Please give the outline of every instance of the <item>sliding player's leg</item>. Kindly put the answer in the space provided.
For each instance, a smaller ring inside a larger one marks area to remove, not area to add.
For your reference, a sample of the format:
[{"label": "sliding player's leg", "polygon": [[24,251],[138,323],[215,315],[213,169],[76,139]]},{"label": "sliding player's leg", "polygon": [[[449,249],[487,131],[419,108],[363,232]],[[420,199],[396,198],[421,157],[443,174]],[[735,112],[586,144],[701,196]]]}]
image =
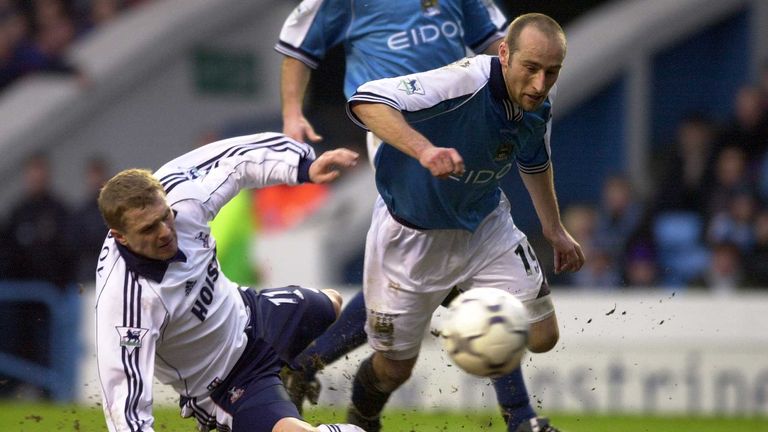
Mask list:
[{"label": "sliding player's leg", "polygon": [[365,343],[366,337],[364,328],[366,315],[363,293],[359,291],[342,310],[338,319],[294,360],[289,369],[283,370],[283,378],[287,389],[292,401],[296,404],[301,413],[305,398],[312,404],[317,404],[321,387],[320,383],[316,376],[317,372],[344,356]]}]

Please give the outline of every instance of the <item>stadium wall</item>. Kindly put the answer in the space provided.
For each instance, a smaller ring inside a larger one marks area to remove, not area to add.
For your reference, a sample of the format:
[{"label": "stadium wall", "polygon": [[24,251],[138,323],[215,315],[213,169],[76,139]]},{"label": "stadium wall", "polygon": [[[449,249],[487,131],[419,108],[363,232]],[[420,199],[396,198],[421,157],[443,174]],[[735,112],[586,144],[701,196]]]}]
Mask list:
[{"label": "stadium wall", "polygon": [[[677,292],[658,290],[631,292],[555,289],[555,302],[561,329],[561,340],[553,352],[528,356],[524,362],[525,374],[534,403],[545,411],[662,414],[743,415],[768,414],[768,333],[764,331],[768,326],[768,293],[743,293],[731,296],[715,296],[697,292]],[[442,351],[437,338],[427,332],[419,362],[411,380],[392,397],[392,406],[421,410],[496,410],[494,395],[488,380],[471,377],[457,370]],[[370,352],[366,345],[320,373],[323,387],[319,404],[345,408],[350,398],[351,378],[360,360]],[[84,300],[83,326],[84,347],[78,401],[89,406],[100,400],[93,351],[93,299]],[[156,403],[170,406],[177,403],[178,397],[166,387],[158,384],[155,394]],[[441,317],[439,311],[434,315],[432,327],[439,330]],[[348,300],[356,291],[346,287],[340,289]]]}]

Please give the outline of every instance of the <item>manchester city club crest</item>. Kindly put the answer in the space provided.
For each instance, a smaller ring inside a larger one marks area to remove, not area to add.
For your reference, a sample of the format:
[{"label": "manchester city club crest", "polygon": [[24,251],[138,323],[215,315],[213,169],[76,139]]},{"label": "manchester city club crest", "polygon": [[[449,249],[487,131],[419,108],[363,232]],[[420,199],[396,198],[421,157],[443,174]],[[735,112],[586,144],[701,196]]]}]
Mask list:
[{"label": "manchester city club crest", "polygon": [[513,146],[512,142],[506,141],[501,143],[497,149],[496,153],[494,157],[494,161],[499,162],[503,162],[509,159],[511,155],[513,150]]},{"label": "manchester city club crest", "polygon": [[436,15],[440,13],[440,7],[438,3],[439,0],[421,0],[421,5],[422,13],[427,16],[432,16]]},{"label": "manchester city club crest", "polygon": [[501,142],[495,153],[494,157],[494,161],[499,162],[504,162],[510,158],[515,149],[515,141],[517,137],[517,129],[510,129],[504,128],[500,130],[500,140]]}]

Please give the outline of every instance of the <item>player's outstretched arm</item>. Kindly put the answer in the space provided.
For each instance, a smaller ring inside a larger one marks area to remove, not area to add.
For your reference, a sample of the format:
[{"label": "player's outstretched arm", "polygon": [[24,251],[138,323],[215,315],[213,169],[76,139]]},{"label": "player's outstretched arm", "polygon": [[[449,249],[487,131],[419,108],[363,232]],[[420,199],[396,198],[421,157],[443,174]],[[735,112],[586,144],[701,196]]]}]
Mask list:
[{"label": "player's outstretched arm", "polygon": [[310,77],[311,72],[310,68],[300,61],[291,57],[286,56],[283,60],[281,70],[281,91],[283,126],[283,133],[288,136],[298,141],[305,142],[308,140],[312,142],[319,142],[323,137],[316,133],[310,122],[306,119],[303,113],[303,103],[306,90]]},{"label": "player's outstretched arm", "polygon": [[436,147],[425,137],[409,125],[401,113],[388,105],[376,103],[358,103],[353,104],[351,108],[356,116],[365,124],[367,128],[386,143],[391,145],[419,161],[421,165],[430,171],[433,176],[446,179],[449,175],[462,175],[464,171],[464,163],[462,158],[456,150],[452,148]]},{"label": "player's outstretched arm", "polygon": [[552,245],[554,252],[554,270],[556,274],[566,271],[579,271],[586,260],[581,247],[566,230],[562,223],[554,187],[552,166],[550,166],[546,171],[534,174],[519,172],[530,195],[541,224],[543,233],[548,242]]},{"label": "player's outstretched arm", "polygon": [[313,162],[309,169],[309,177],[312,182],[320,184],[334,181],[341,175],[342,171],[355,166],[359,158],[359,154],[353,151],[344,148],[340,148],[323,153]]}]

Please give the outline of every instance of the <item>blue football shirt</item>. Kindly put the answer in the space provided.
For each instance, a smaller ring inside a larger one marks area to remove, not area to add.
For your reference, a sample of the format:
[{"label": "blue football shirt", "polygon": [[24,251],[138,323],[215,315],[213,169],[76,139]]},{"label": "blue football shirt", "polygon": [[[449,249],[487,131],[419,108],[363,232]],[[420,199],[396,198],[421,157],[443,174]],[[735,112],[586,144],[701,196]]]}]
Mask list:
[{"label": "blue football shirt", "polygon": [[372,80],[434,69],[460,59],[467,55],[467,48],[477,53],[483,52],[491,43],[503,37],[506,18],[491,0],[397,0],[375,1],[325,0],[305,0],[297,6],[285,21],[275,48],[279,53],[298,59],[314,70],[330,48],[343,43],[346,54],[345,95],[348,99],[361,84]]},{"label": "blue football shirt", "polygon": [[393,215],[415,226],[427,229],[462,229],[474,231],[486,216],[497,207],[500,199],[499,180],[514,168],[530,174],[546,171],[550,165],[550,148],[551,102],[555,88],[537,111],[525,112],[509,99],[498,57],[480,55],[473,58],[467,58],[435,70],[398,77],[383,79],[363,84],[349,100],[347,109],[354,122],[365,127],[348,108],[356,102],[382,103],[400,111],[411,126],[439,147],[455,148],[464,160],[466,170],[463,176],[442,180],[434,177],[415,159],[389,145],[382,145],[375,158],[377,189]]}]

